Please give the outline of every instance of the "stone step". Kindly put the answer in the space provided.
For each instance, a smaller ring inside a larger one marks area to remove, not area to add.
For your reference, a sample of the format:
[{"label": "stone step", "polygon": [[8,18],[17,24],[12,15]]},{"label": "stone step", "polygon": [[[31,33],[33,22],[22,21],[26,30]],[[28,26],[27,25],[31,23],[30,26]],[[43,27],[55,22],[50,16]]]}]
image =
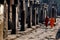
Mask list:
[{"label": "stone step", "polygon": [[13,35],[7,35],[9,36],[5,39],[8,40],[13,40],[17,38],[16,35],[17,34]]},{"label": "stone step", "polygon": [[8,30],[8,35],[10,35],[12,30]]}]

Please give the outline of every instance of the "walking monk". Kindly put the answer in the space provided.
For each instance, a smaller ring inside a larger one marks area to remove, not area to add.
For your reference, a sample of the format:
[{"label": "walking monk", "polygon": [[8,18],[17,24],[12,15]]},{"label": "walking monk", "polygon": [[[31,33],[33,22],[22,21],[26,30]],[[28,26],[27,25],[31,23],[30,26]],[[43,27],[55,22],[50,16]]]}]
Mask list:
[{"label": "walking monk", "polygon": [[54,26],[55,20],[56,19],[52,17],[51,19],[50,17],[50,25],[52,29]]},{"label": "walking monk", "polygon": [[45,21],[45,25],[47,28],[49,20],[48,16],[46,16]]}]

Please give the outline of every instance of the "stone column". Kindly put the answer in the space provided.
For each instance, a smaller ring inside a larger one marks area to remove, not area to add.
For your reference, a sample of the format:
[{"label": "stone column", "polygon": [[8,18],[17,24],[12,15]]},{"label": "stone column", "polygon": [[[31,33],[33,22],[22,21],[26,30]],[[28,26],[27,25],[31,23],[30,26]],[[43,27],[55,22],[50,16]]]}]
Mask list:
[{"label": "stone column", "polygon": [[36,8],[33,9],[32,21],[32,25],[35,26],[36,24]]},{"label": "stone column", "polygon": [[10,24],[10,1],[12,0],[7,0],[8,6],[8,29],[9,31],[11,27]]},{"label": "stone column", "polygon": [[31,28],[32,24],[32,1],[28,1],[28,5],[29,3],[28,8],[28,15],[29,13],[28,20],[28,28]]},{"label": "stone column", "polygon": [[4,26],[3,33],[3,37],[5,38],[9,35],[7,34],[8,32],[8,6],[6,0],[4,2]]},{"label": "stone column", "polygon": [[17,8],[18,0],[12,0],[12,5],[11,3],[12,9],[12,30],[11,34],[16,34],[16,31],[18,18]]},{"label": "stone column", "polygon": [[43,23],[43,9],[41,9],[40,12],[40,23]]},{"label": "stone column", "polygon": [[0,40],[3,40],[3,23],[4,22],[0,23]]},{"label": "stone column", "polygon": [[21,1],[21,11],[22,9],[21,18],[21,30],[19,31],[25,31],[26,19],[26,13],[25,9],[26,11],[25,6],[26,8],[25,4],[25,0]]},{"label": "stone column", "polygon": [[34,9],[35,11],[35,26],[36,24],[36,8]]},{"label": "stone column", "polygon": [[19,9],[20,5],[19,0],[18,1],[18,3],[16,7],[16,33],[17,33],[19,25],[19,20],[17,19],[19,19],[18,15],[19,17],[19,12],[20,10]]},{"label": "stone column", "polygon": [[38,8],[36,8],[36,22],[37,26],[39,22],[38,10]]},{"label": "stone column", "polygon": [[8,3],[8,10],[9,8],[8,13],[8,30],[12,29],[12,5],[14,5],[14,0],[9,0]]},{"label": "stone column", "polygon": [[24,17],[25,18],[24,21],[24,25],[26,25],[26,5],[25,0],[23,0],[23,5]]},{"label": "stone column", "polygon": [[53,6],[52,11],[52,17],[56,18],[55,17],[55,8]]},{"label": "stone column", "polygon": [[16,5],[12,5],[12,11],[13,9],[12,14],[12,32],[10,33],[15,34],[16,34]]},{"label": "stone column", "polygon": [[3,27],[4,22],[3,24],[4,20],[3,22],[4,14],[4,8],[3,4],[0,4],[0,40],[3,40],[3,29],[4,25]]},{"label": "stone column", "polygon": [[38,26],[39,22],[39,5],[40,7],[39,3],[40,4],[39,1],[40,0],[36,0],[36,23]]},{"label": "stone column", "polygon": [[56,12],[55,17],[55,21],[56,23],[57,13],[57,8],[55,8],[55,14]]}]

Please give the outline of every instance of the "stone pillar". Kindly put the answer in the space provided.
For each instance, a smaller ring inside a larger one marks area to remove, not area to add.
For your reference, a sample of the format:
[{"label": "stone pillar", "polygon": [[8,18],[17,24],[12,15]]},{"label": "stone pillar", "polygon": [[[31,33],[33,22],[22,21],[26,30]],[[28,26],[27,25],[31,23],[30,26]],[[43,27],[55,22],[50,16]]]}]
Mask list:
[{"label": "stone pillar", "polygon": [[48,5],[45,3],[44,2],[43,9],[43,24],[45,21],[46,16],[48,16]]},{"label": "stone pillar", "polygon": [[40,24],[39,23],[39,10],[38,12],[39,9],[39,5],[40,7],[39,3],[40,5],[39,0],[36,0],[36,25]]},{"label": "stone pillar", "polygon": [[29,1],[28,4],[29,4],[28,7],[28,15],[29,13],[28,20],[28,28],[31,28],[32,24],[32,1]]},{"label": "stone pillar", "polygon": [[38,8],[36,8],[36,22],[37,26],[39,22],[38,12]]},{"label": "stone pillar", "polygon": [[16,5],[12,5],[12,11],[13,9],[12,14],[12,32],[10,33],[15,34],[16,34]]},{"label": "stone pillar", "polygon": [[36,24],[36,7],[35,9],[35,26]]},{"label": "stone pillar", "polygon": [[41,9],[39,5],[38,10],[38,18],[39,16],[38,20],[38,24],[40,24],[40,9]]},{"label": "stone pillar", "polygon": [[52,13],[52,17],[56,18],[55,17],[56,13],[55,12],[55,8],[56,7],[52,6],[52,11],[51,9]]},{"label": "stone pillar", "polygon": [[4,14],[4,8],[3,4],[0,4],[0,40],[3,40],[3,29],[4,25],[3,27],[4,22],[3,24],[4,20],[3,22]]},{"label": "stone pillar", "polygon": [[8,5],[8,31],[10,28],[10,20],[9,22],[10,18],[10,0],[7,1]]},{"label": "stone pillar", "polygon": [[57,8],[55,8],[55,14],[56,12],[55,17],[55,21],[56,23],[57,13]]},{"label": "stone pillar", "polygon": [[56,7],[52,7],[52,17],[56,18],[57,12],[57,11]]},{"label": "stone pillar", "polygon": [[11,34],[16,34],[16,31],[18,18],[17,8],[18,0],[11,0],[12,2],[11,1],[12,11],[12,19],[11,17],[12,21],[12,30]]},{"label": "stone pillar", "polygon": [[4,2],[4,26],[3,33],[3,37],[5,38],[9,35],[7,34],[8,32],[8,6],[6,2],[6,0]]},{"label": "stone pillar", "polygon": [[18,1],[18,3],[16,7],[16,33],[17,33],[19,25],[19,19],[18,21],[19,16],[18,18],[19,15],[19,11],[21,11],[19,9],[20,5],[19,0]]},{"label": "stone pillar", "polygon": [[43,9],[41,9],[40,12],[40,23],[43,23]]},{"label": "stone pillar", "polygon": [[25,9],[26,11],[25,6],[26,8],[25,4],[25,0],[24,0],[22,1],[21,2],[21,11],[22,9],[21,18],[21,30],[19,31],[25,31],[25,27],[26,21],[26,13]]},{"label": "stone pillar", "polygon": [[4,22],[0,23],[0,40],[3,40],[3,23]]},{"label": "stone pillar", "polygon": [[24,25],[26,25],[26,4],[25,0],[23,0],[23,5],[24,17]]},{"label": "stone pillar", "polygon": [[9,8],[8,13],[8,30],[12,29],[12,5],[14,5],[14,0],[8,0],[8,10]]},{"label": "stone pillar", "polygon": [[35,26],[36,24],[36,8],[33,9],[32,21],[32,25]]}]

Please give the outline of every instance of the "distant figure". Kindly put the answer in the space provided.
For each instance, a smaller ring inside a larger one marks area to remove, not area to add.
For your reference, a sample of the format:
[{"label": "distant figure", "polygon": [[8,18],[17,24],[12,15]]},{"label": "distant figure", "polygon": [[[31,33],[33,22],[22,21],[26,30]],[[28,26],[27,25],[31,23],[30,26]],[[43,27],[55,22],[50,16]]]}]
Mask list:
[{"label": "distant figure", "polygon": [[51,17],[53,18],[50,18],[50,25],[52,29],[53,27],[55,22],[55,18]]},{"label": "distant figure", "polygon": [[45,25],[47,28],[49,20],[48,16],[46,16],[45,21]]}]

